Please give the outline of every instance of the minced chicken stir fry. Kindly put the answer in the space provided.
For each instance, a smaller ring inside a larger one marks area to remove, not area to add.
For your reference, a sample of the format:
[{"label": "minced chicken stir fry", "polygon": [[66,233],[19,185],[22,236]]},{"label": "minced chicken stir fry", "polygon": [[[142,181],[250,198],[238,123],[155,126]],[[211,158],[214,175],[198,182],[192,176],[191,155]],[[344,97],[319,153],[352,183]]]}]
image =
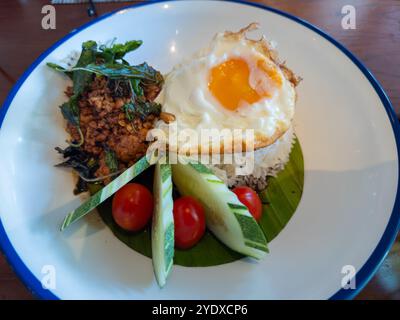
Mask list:
[{"label": "minced chicken stir fry", "polygon": [[145,154],[148,144],[146,137],[148,131],[159,117],[161,112],[161,106],[153,102],[162,88],[163,79],[160,73],[145,63],[137,66],[130,66],[124,59],[124,55],[140,46],[141,41],[131,41],[124,44],[115,44],[109,47],[102,46],[98,47],[95,41],[88,41],[83,44],[81,56],[73,69],[67,69],[52,63],[48,64],[51,68],[65,73],[72,79],[73,85],[67,88],[66,93],[70,100],[59,107],[67,123],[66,131],[71,135],[70,145],[65,149],[55,148],[66,160],[59,164],[60,167],[71,167],[78,173],[79,179],[75,190],[76,194],[88,190],[88,183],[107,184],[116,175],[133,164]]}]

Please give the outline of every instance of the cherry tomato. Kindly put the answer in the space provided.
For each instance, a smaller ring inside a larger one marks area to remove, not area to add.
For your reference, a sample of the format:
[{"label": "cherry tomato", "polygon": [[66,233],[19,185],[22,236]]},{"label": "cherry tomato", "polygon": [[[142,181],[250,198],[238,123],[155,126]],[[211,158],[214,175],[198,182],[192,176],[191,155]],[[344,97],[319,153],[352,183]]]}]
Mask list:
[{"label": "cherry tomato", "polygon": [[175,243],[176,247],[183,249],[187,249],[193,246],[201,239],[204,234],[206,225],[205,220],[204,210],[201,204],[195,199],[191,197],[188,196],[177,199],[174,203],[173,212],[174,217],[175,231]]},{"label": "cherry tomato", "polygon": [[120,189],[114,196],[112,204],[112,214],[115,221],[120,227],[128,231],[138,231],[145,227],[151,218],[153,211],[153,197],[150,191],[145,187],[136,183],[129,183]]},{"label": "cherry tomato", "polygon": [[238,187],[237,187],[232,190],[237,196],[240,202],[246,206],[256,221],[259,221],[261,217],[262,213],[262,203],[258,195],[254,190],[249,187],[244,186],[240,186]]}]

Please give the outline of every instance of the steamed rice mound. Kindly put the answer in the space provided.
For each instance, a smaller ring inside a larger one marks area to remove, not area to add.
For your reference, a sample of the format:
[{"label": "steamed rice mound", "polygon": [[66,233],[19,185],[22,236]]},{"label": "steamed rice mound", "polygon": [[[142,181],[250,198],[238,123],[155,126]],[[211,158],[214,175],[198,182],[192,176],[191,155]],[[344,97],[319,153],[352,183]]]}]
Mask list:
[{"label": "steamed rice mound", "polygon": [[225,182],[229,187],[242,186],[244,185],[252,188],[259,192],[263,190],[267,187],[267,181],[269,176],[274,176],[283,169],[288,161],[295,137],[292,125],[275,143],[267,147],[254,151],[254,168],[252,174],[248,175],[235,175],[236,168],[241,167],[236,164],[227,164],[211,165],[209,166],[217,176]]}]

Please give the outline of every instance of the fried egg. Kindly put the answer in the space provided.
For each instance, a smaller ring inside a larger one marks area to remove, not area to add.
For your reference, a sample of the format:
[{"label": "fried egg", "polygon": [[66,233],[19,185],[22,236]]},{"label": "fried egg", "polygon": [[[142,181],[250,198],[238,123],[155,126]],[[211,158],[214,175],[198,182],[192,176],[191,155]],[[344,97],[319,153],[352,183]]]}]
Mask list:
[{"label": "fried egg", "polygon": [[[286,132],[290,126],[294,115],[296,96],[295,88],[299,79],[286,67],[278,62],[275,52],[264,38],[257,40],[247,38],[246,33],[257,28],[254,23],[236,33],[230,32],[218,33],[207,47],[173,68],[171,72],[166,75],[164,87],[157,100],[162,106],[162,111],[175,115],[178,130],[187,129],[198,131],[202,129],[254,129],[254,145],[256,149],[270,145]],[[166,129],[165,123],[158,127]]]}]

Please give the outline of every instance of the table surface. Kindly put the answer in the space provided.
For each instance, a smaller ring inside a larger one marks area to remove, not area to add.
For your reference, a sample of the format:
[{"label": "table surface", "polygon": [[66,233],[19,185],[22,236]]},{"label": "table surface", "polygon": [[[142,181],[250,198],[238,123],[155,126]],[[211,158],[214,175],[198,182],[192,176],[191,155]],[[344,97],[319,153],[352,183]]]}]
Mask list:
[{"label": "table surface", "polygon": [[[361,59],[376,77],[386,91],[390,98],[397,114],[400,115],[400,88],[399,84],[400,70],[400,1],[396,0],[305,0],[301,1],[283,0],[259,0],[254,2],[262,3],[283,10],[308,21],[324,30],[342,43]],[[87,15],[87,4],[63,5],[56,5],[56,30],[42,30],[41,25],[41,8],[50,1],[44,0],[1,0],[0,8],[0,105],[4,102],[7,94],[15,82],[29,65],[46,49],[60,38],[75,28],[93,19]],[[356,299],[400,299],[400,243],[399,238],[377,273],[369,284],[362,291]],[[32,294],[27,290],[8,265],[4,257],[0,255],[0,299],[33,299]],[[341,26],[342,15],[341,10],[344,5],[353,5],[356,10],[356,30],[344,30]],[[132,3],[120,3],[96,4],[97,13],[100,15]]]}]

